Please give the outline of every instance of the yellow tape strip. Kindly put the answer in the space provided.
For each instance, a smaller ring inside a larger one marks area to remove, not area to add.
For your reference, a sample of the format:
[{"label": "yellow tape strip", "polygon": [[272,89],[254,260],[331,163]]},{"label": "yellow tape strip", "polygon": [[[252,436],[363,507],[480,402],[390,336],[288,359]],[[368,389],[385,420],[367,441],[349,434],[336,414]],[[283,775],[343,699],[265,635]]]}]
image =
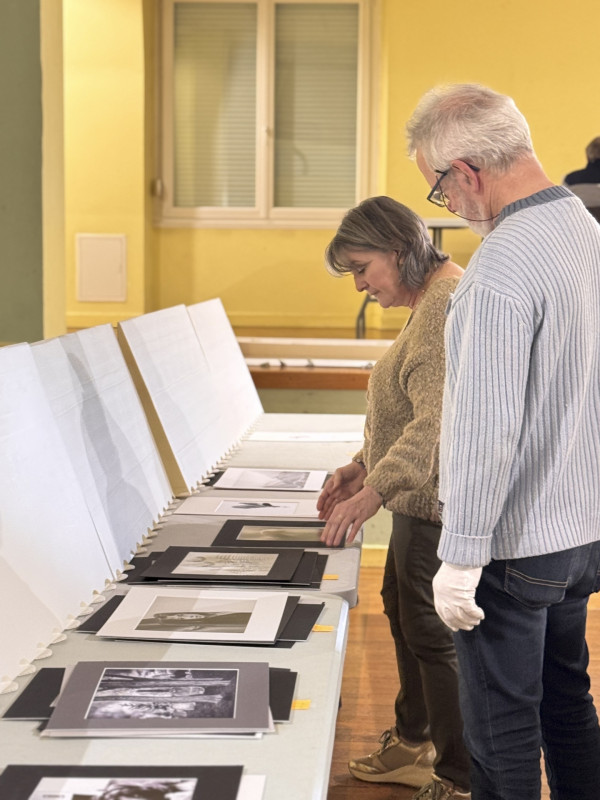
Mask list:
[{"label": "yellow tape strip", "polygon": [[292,703],[292,710],[305,710],[309,708],[312,702],[308,699],[302,700],[294,700]]}]

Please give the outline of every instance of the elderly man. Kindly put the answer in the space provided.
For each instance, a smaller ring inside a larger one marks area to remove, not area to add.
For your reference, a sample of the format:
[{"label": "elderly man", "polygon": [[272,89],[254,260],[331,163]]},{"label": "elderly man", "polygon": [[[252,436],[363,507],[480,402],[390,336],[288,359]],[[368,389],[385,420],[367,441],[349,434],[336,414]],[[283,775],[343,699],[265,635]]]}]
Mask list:
[{"label": "elderly man", "polygon": [[[454,633],[460,673],[460,699],[471,763],[473,800],[537,800],[541,792],[540,747],[544,751],[548,780],[554,800],[596,800],[600,795],[600,729],[589,687],[585,631],[588,596],[599,588],[600,540],[600,227],[568,189],[550,182],[534,153],[527,122],[510,98],[478,85],[454,85],[431,90],[420,101],[407,126],[409,150],[431,188],[428,199],[467,220],[471,228],[484,237],[449,304],[446,331],[446,374],[440,452],[440,507],[443,525],[438,554],[443,563],[433,581],[436,610]],[[430,799],[452,798],[452,789],[440,781],[430,789]]]}]

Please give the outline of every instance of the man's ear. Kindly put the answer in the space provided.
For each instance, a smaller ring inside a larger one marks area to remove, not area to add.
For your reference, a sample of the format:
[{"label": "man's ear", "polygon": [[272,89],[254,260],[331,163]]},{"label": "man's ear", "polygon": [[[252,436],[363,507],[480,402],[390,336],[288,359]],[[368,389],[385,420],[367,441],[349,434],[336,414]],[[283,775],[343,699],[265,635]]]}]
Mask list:
[{"label": "man's ear", "polygon": [[451,162],[451,167],[457,180],[470,188],[478,194],[481,189],[482,184],[480,171],[475,170],[466,162],[459,159],[456,159]]}]

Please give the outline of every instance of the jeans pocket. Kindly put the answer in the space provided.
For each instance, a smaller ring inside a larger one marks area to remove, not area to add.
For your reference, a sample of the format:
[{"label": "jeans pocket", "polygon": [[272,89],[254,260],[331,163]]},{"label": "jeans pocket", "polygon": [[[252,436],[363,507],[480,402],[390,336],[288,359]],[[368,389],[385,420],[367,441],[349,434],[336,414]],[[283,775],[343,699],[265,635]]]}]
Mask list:
[{"label": "jeans pocket", "polygon": [[[524,605],[531,608],[543,608],[560,602],[564,599],[568,584],[568,580],[566,576],[555,574],[559,570],[535,568],[539,565],[538,559],[519,559],[506,561],[504,585],[505,591]],[[532,562],[530,565],[522,562]]]}]

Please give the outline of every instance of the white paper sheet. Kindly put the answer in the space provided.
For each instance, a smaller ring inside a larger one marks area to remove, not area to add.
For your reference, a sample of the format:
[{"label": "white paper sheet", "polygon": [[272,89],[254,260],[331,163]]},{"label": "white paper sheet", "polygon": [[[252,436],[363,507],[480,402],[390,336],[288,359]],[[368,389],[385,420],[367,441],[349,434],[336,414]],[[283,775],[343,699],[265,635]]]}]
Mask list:
[{"label": "white paper sheet", "polygon": [[[234,443],[234,435],[223,423],[223,404],[218,386],[199,341],[186,307],[180,305],[121,322],[119,328],[140,373],[162,430],[163,442],[170,450],[165,461],[174,493],[178,494],[195,487],[214,467]],[[170,465],[178,469],[169,471]]]},{"label": "white paper sheet", "polygon": [[277,358],[269,357],[265,358],[255,357],[248,357],[244,360],[249,367],[270,367],[277,368],[284,367],[296,368],[309,367],[351,369],[371,369],[374,365],[374,361],[361,359],[308,358],[297,358],[287,357]]},{"label": "white paper sheet", "polygon": [[138,543],[158,519],[172,498],[170,487],[138,395],[111,326],[105,325],[34,344],[32,350],[45,391],[104,548],[115,571],[135,552]]},{"label": "white paper sheet", "polygon": [[256,468],[241,468],[231,467],[226,469],[222,476],[213,484],[213,488],[223,489],[285,491],[320,491],[327,476],[327,470],[266,469]]},{"label": "white paper sheet", "polygon": [[130,589],[109,619],[98,631],[97,636],[110,638],[169,639],[176,641],[247,642],[274,642],[289,595],[285,592],[257,591],[246,589],[236,591],[193,588],[135,587]]},{"label": "white paper sheet", "polygon": [[288,517],[317,518],[316,500],[278,500],[270,498],[251,497],[237,498],[223,498],[212,496],[193,496],[184,500],[182,504],[174,510],[173,514],[204,515],[219,515],[229,517]]},{"label": "white paper sheet", "polygon": [[222,423],[227,426],[228,434],[232,442],[239,440],[242,436],[263,412],[261,401],[222,303],[220,299],[216,298],[207,301],[188,306],[188,312],[206,358],[220,398],[219,404],[222,411]]},{"label": "white paper sheet", "polygon": [[256,431],[248,435],[248,441],[279,442],[362,442],[364,437],[362,431],[333,432],[319,431]]},{"label": "white paper sheet", "polygon": [[[0,601],[3,614],[11,614],[24,629],[29,645],[20,636],[16,643],[10,639],[0,642],[0,648],[8,651],[3,658],[9,678],[13,678],[15,664],[21,658],[30,658],[32,650],[48,645],[57,633],[50,626],[53,617],[66,623],[69,616],[78,613],[81,602],[90,603],[94,590],[101,591],[110,575],[110,569],[75,473],[44,392],[30,346],[23,344],[0,348],[0,525],[0,554],[17,577],[29,585],[32,594],[21,606],[18,595],[12,595],[6,585],[0,584]],[[35,600],[48,610],[41,629],[35,621],[30,630],[32,604]]]},{"label": "white paper sheet", "polygon": [[236,800],[262,800],[266,783],[266,775],[243,775],[240,784]]}]

